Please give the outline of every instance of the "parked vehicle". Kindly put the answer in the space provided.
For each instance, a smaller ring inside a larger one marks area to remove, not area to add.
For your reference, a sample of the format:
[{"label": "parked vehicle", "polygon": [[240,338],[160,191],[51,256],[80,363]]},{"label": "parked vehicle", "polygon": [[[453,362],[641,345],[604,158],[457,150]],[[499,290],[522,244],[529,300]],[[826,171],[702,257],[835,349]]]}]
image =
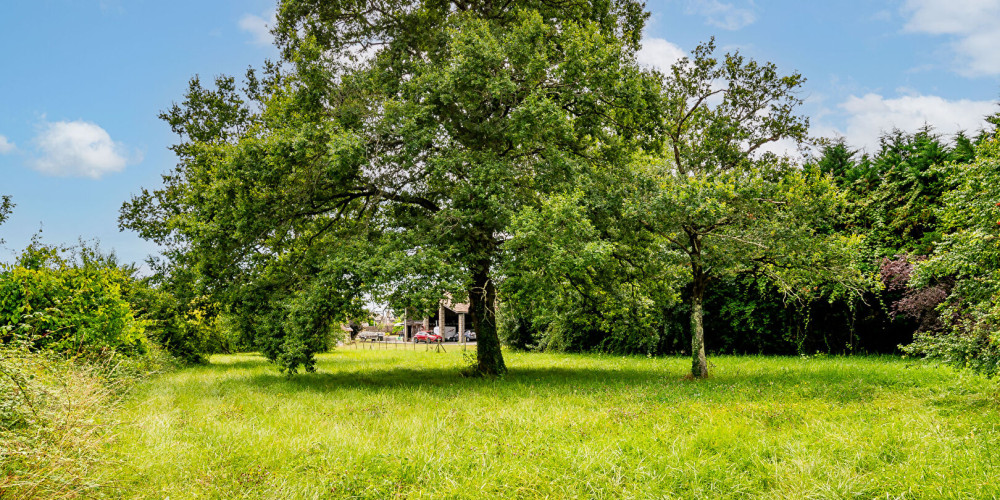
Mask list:
[{"label": "parked vehicle", "polygon": [[362,331],[357,335],[357,339],[361,341],[384,341],[384,332],[366,331]]},{"label": "parked vehicle", "polygon": [[427,343],[437,342],[441,341],[442,337],[438,334],[426,331],[419,331],[413,338],[413,342],[416,343],[424,342]]},{"label": "parked vehicle", "polygon": [[456,327],[452,327],[446,326],[442,334],[440,327],[436,326],[433,329],[433,333],[439,335],[443,337],[445,341],[457,341]]},{"label": "parked vehicle", "polygon": [[[450,326],[448,330],[448,335],[443,339],[447,342],[458,342],[459,338],[457,331],[451,331]],[[466,330],[464,333],[466,342],[475,341],[476,337],[475,332],[471,330]]]}]

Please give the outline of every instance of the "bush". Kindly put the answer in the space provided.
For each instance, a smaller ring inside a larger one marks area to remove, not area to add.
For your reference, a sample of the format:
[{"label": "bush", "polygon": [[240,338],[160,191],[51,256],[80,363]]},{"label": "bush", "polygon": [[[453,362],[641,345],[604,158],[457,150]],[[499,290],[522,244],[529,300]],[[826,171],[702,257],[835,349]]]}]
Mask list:
[{"label": "bush", "polygon": [[184,363],[197,364],[206,362],[205,353],[213,352],[213,348],[224,349],[216,338],[218,328],[214,317],[209,317],[200,309],[191,309],[174,295],[160,288],[155,288],[146,280],[133,284],[128,298],[138,317],[144,322],[148,336],[173,356]]},{"label": "bush", "polygon": [[131,279],[130,270],[114,267],[70,262],[60,256],[61,249],[46,247],[35,241],[22,255],[15,266],[6,265],[0,266],[0,340],[9,341],[14,337],[31,338],[33,349],[47,349],[74,355],[92,355],[110,350],[129,355],[143,355],[149,350],[142,322],[135,319],[130,305],[123,295],[123,289]]}]

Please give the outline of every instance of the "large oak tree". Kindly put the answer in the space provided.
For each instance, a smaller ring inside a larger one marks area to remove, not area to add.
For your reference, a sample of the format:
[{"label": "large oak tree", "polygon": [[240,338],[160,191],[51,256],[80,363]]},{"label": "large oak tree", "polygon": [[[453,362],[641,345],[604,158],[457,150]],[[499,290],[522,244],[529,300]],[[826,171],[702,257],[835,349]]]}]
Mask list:
[{"label": "large oak tree", "polygon": [[167,246],[170,263],[196,270],[203,287],[244,319],[244,329],[260,328],[265,353],[287,369],[310,368],[324,331],[369,300],[381,299],[426,310],[444,291],[471,301],[472,322],[478,333],[477,373],[494,376],[505,371],[495,324],[496,274],[512,214],[537,203],[544,193],[559,190],[590,169],[626,164],[636,146],[656,136],[659,83],[636,65],[634,56],[646,15],[638,1],[536,0],[532,1],[286,0],[280,5],[275,33],[283,58],[282,68],[270,67],[260,82],[252,73],[242,93],[232,79],[220,78],[214,91],[194,80],[184,102],[163,115],[183,140],[174,147],[180,160],[159,190],[143,192],[123,207],[122,225]]}]

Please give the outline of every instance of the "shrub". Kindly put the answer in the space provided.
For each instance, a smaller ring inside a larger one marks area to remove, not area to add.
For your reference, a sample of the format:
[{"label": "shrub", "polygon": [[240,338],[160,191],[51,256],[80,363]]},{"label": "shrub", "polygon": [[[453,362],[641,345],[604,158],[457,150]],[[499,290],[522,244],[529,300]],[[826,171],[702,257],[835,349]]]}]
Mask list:
[{"label": "shrub", "polygon": [[173,294],[150,284],[147,279],[133,284],[128,298],[137,316],[145,323],[147,335],[155,342],[180,361],[191,364],[197,364],[206,362],[204,354],[212,351],[212,333],[217,327],[214,317],[208,317],[199,309],[189,310],[184,303]]},{"label": "shrub", "polygon": [[128,355],[142,355],[149,350],[142,322],[136,319],[128,302],[122,293],[130,278],[128,271],[115,267],[103,267],[70,263],[59,255],[59,250],[40,246],[36,241],[25,252],[14,266],[6,265],[0,266],[0,340],[9,341],[15,334],[22,338],[31,338],[34,349],[47,349],[75,355],[89,355],[108,350],[115,350]]},{"label": "shrub", "polygon": [[890,316],[895,319],[898,315],[917,321],[917,332],[937,331],[943,327],[938,309],[948,296],[951,287],[950,280],[946,278],[938,279],[933,283],[925,283],[920,286],[912,286],[911,282],[915,264],[925,261],[926,257],[898,255],[893,259],[883,258],[880,265],[880,275],[886,291],[892,301],[890,308]]}]

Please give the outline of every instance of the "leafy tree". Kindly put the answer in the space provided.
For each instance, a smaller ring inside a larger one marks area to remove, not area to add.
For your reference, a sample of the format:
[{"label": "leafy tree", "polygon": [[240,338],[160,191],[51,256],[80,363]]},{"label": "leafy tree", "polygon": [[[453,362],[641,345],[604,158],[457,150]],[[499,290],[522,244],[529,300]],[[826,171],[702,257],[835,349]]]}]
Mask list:
[{"label": "leafy tree", "polygon": [[0,196],[0,223],[4,222],[9,215],[11,210],[13,207],[10,196],[8,195]]},{"label": "leafy tree", "polygon": [[225,350],[221,344],[229,344],[221,339],[223,334],[219,325],[219,315],[214,303],[199,295],[184,281],[184,268],[175,268],[172,274],[155,273],[151,276],[135,280],[129,286],[126,296],[137,318],[144,322],[147,336],[163,348],[176,359],[188,364],[198,364],[207,362],[206,354]]},{"label": "leafy tree", "polygon": [[122,207],[122,226],[169,247],[169,261],[195,271],[199,285],[234,312],[244,329],[255,331],[266,354],[287,370],[312,366],[312,358],[335,323],[356,315],[367,299],[381,299],[419,311],[432,311],[444,292],[470,300],[472,321],[478,335],[477,372],[491,376],[505,371],[495,324],[497,265],[506,257],[501,248],[513,213],[539,203],[540,195],[570,183],[581,171],[621,164],[638,142],[648,139],[658,98],[657,85],[633,61],[646,15],[636,1],[421,2],[401,0],[363,2],[288,0],[281,3],[275,34],[289,71],[269,67],[262,82],[251,74],[241,95],[231,78],[218,80],[216,90],[207,90],[194,80],[185,101],[164,115],[183,140],[174,149],[181,160],[159,191],[144,193]]},{"label": "leafy tree", "polygon": [[852,151],[845,155],[846,147],[841,143],[825,149],[822,157],[817,164],[821,171],[831,174],[840,185],[848,190],[852,216],[848,228],[865,234],[872,266],[883,258],[903,254],[927,255],[940,237],[936,213],[941,206],[944,194],[951,186],[954,176],[950,171],[952,165],[971,161],[968,151],[972,142],[962,134],[957,135],[953,146],[942,141],[928,126],[911,135],[897,130],[881,136],[879,150],[872,156],[865,155],[855,161],[856,152]]},{"label": "leafy tree", "polygon": [[932,289],[944,280],[954,282],[941,310],[947,324],[946,328],[920,332],[906,351],[942,360],[961,367],[970,367],[991,376],[1000,373],[1000,241],[1000,137],[995,133],[979,142],[975,149],[975,160],[969,164],[955,166],[959,182],[956,188],[944,194],[944,202],[937,212],[944,235],[929,258],[917,264],[912,285],[918,288]]},{"label": "leafy tree", "polygon": [[829,174],[847,192],[848,215],[836,230],[846,233],[855,232],[864,235],[859,262],[863,269],[879,272],[883,287],[866,293],[862,300],[850,304],[850,313],[862,337],[874,340],[888,348],[911,343],[915,335],[941,330],[943,323],[937,307],[949,293],[954,279],[943,276],[916,286],[909,286],[914,263],[926,259],[942,236],[939,215],[946,202],[946,194],[960,182],[962,166],[972,161],[975,153],[974,146],[986,137],[981,134],[974,140],[960,132],[951,142],[944,141],[929,125],[914,133],[908,133],[897,130],[884,134],[876,151],[871,155],[849,149],[842,140],[827,145],[812,167]]},{"label": "leafy tree", "polygon": [[801,100],[794,94],[804,80],[799,74],[781,76],[773,64],[761,64],[732,53],[721,59],[713,58],[714,42],[696,47],[691,56],[676,63],[664,79],[664,127],[666,139],[663,159],[653,158],[638,167],[641,181],[630,203],[630,215],[655,236],[664,253],[684,262],[688,278],[694,378],[708,376],[704,339],[703,306],[707,288],[712,280],[748,270],[767,274],[785,295],[808,298],[822,281],[840,281],[844,293],[858,291],[861,277],[851,270],[849,248],[857,241],[837,235],[832,229],[842,206],[842,196],[830,179],[797,168],[788,161],[762,149],[780,139],[797,143],[806,139],[808,120],[794,114]]},{"label": "leafy tree", "polygon": [[[0,197],[0,224],[2,224],[6,221],[10,214],[14,206],[9,195],[4,195]],[[2,239],[0,239],[0,243],[4,243]]]}]

